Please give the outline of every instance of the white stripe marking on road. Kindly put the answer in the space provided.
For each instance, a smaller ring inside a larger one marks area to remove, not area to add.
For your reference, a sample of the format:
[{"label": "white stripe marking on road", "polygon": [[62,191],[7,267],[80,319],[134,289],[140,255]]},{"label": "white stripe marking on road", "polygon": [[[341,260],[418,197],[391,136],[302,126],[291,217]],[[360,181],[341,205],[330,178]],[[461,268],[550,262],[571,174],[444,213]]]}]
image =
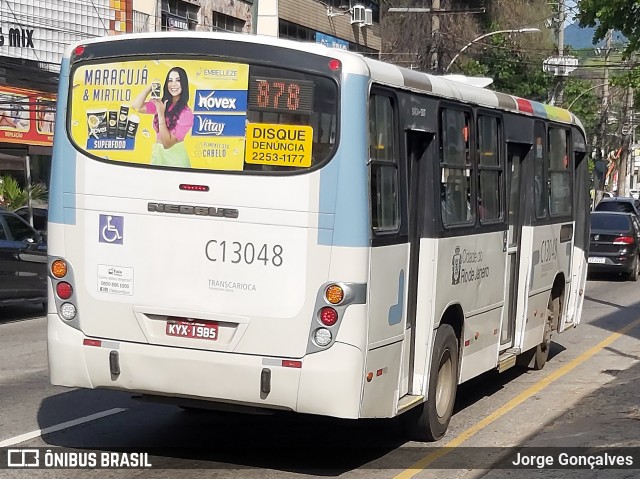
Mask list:
[{"label": "white stripe marking on road", "polygon": [[31,439],[39,437],[43,435],[48,434],[70,428],[85,423],[99,419],[122,412],[128,410],[124,408],[115,408],[112,409],[93,414],[85,417],[69,421],[42,429],[34,431],[10,438],[0,442],[0,447],[6,447],[13,446]]}]

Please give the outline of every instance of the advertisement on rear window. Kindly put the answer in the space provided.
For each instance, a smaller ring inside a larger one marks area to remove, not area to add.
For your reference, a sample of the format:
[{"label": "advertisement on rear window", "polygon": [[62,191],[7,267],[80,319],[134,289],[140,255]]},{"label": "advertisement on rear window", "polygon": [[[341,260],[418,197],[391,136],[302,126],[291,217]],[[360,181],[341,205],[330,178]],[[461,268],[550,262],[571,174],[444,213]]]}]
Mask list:
[{"label": "advertisement on rear window", "polygon": [[145,60],[84,65],[74,70],[72,82],[71,119],[70,134],[79,147],[94,155],[109,160],[174,167],[219,170],[243,170],[247,116],[249,66],[235,63],[180,60]]}]

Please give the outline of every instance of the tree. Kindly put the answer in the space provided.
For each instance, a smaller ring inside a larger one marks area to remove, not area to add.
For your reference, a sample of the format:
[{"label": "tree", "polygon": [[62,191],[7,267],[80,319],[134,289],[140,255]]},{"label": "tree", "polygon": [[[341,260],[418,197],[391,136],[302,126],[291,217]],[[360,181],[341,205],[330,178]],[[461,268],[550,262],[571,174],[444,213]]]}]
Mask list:
[{"label": "tree", "polygon": [[[20,187],[17,180],[13,176],[5,175],[0,178],[0,206],[13,210],[21,207],[27,205],[29,196],[27,190]],[[37,202],[45,202],[48,196],[46,186],[42,184],[37,184],[32,186],[31,191],[31,200]]]},{"label": "tree", "polygon": [[[440,33],[434,38],[431,31],[432,14],[416,13],[388,13],[382,16],[383,46],[382,59],[399,65],[433,73],[430,69],[431,54],[435,49],[439,54],[440,67],[446,66],[461,49],[484,33],[506,29],[517,29],[526,26],[536,26],[544,32],[532,34],[495,35],[474,43],[453,64],[450,73],[461,72],[467,75],[492,77],[495,81],[490,88],[507,93],[535,100],[545,101],[553,79],[542,71],[542,61],[553,53],[553,44],[550,34],[546,33],[543,20],[551,14],[551,9],[546,0],[440,0],[441,8],[458,12],[466,9],[486,7],[486,14],[449,13],[440,15]],[[429,1],[393,0],[394,7],[431,5]]]},{"label": "tree", "polygon": [[[544,73],[541,67],[542,63],[525,54],[514,40],[515,36],[503,35],[496,35],[487,39],[487,44],[483,46],[479,53],[475,54],[473,59],[460,65],[460,69],[465,75],[474,76],[487,76],[493,78],[494,82],[491,87],[496,90],[537,101],[545,101],[552,83],[552,77]],[[492,30],[501,29],[495,26]]]},{"label": "tree", "polygon": [[564,108],[571,106],[571,110],[582,122],[586,132],[588,140],[591,140],[596,133],[599,120],[599,100],[592,82],[582,79],[573,77],[569,77],[565,84],[565,90],[564,101],[561,106]]},{"label": "tree", "polygon": [[582,27],[595,27],[594,37],[593,39],[594,43],[605,38],[606,35],[609,30],[615,30],[620,32],[628,39],[628,43],[624,53],[628,56],[640,49],[640,7],[637,0],[582,0],[578,3],[579,11],[577,18]]}]

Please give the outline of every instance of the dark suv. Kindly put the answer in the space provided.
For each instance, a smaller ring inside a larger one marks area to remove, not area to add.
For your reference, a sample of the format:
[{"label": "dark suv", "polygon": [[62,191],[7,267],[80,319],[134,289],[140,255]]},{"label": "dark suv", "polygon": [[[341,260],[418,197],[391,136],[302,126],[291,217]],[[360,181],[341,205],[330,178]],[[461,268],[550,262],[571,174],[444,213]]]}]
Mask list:
[{"label": "dark suv", "polygon": [[25,221],[16,214],[0,208],[0,306],[10,304],[30,302],[46,305],[47,293],[47,251],[40,235]]},{"label": "dark suv", "polygon": [[604,198],[595,206],[595,211],[603,211],[616,212],[631,213],[640,216],[640,200],[630,197],[616,197],[612,198]]}]

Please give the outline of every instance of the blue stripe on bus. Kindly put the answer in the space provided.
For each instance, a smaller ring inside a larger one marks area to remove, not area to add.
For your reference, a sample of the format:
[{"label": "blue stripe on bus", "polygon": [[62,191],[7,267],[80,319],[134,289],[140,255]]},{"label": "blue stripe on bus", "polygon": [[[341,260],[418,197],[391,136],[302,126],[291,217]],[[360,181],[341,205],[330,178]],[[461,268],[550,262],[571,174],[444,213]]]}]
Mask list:
[{"label": "blue stripe on bus", "polygon": [[535,115],[543,118],[547,118],[547,112],[543,104],[538,102],[531,101],[532,106]]},{"label": "blue stripe on bus", "polygon": [[323,245],[348,246],[367,246],[369,242],[368,174],[367,165],[368,152],[367,143],[367,130],[368,126],[366,102],[368,95],[368,77],[359,75],[348,75],[342,87],[341,123],[343,127],[340,136],[340,145],[334,159],[320,171],[320,199],[319,212],[324,213],[334,213],[333,231],[321,228],[318,232],[318,244]]},{"label": "blue stripe on bus", "polygon": [[69,59],[62,59],[59,81],[58,99],[56,116],[58,120],[55,124],[53,151],[53,159],[50,186],[54,193],[49,200],[49,209],[48,213],[50,222],[64,224],[76,224],[75,200],[76,186],[76,151],[71,144],[67,136],[66,128],[67,108],[67,98],[69,90]]}]

